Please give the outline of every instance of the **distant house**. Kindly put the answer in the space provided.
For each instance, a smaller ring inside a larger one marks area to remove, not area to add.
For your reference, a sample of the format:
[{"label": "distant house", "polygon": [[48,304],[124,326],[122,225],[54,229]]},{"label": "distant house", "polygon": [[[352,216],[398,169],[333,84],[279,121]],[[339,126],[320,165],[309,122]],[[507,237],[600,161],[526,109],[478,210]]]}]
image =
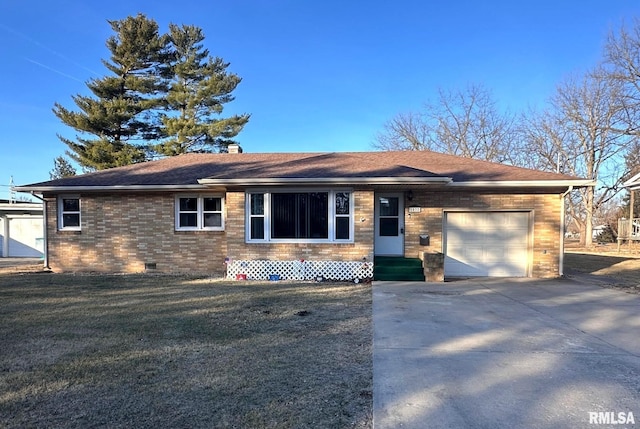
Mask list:
[{"label": "distant house", "polygon": [[606,231],[608,227],[609,226],[604,224],[602,225],[598,225],[593,227],[592,230],[592,238],[596,238],[605,231]]},{"label": "distant house", "polygon": [[42,257],[44,249],[43,206],[41,203],[24,202],[20,201],[16,202],[12,202],[8,200],[0,200],[0,257]]},{"label": "distant house", "polygon": [[562,274],[564,193],[573,188],[594,185],[590,180],[430,152],[245,153],[233,146],[228,154],[189,154],[20,187],[16,190],[36,193],[46,200],[47,226],[47,260],[53,271],[141,272],[149,269],[165,272],[226,272],[231,278],[308,278],[347,279],[371,277],[377,260],[401,262],[401,258],[421,258],[427,279],[478,276],[515,276],[554,277]]},{"label": "distant house", "polygon": [[640,241],[640,218],[640,214],[634,212],[634,210],[636,199],[636,193],[640,188],[640,174],[639,172],[623,183],[623,186],[629,190],[629,206],[630,210],[628,218],[618,219],[618,250],[620,250],[620,246],[623,241],[628,241],[630,246],[632,242]]}]

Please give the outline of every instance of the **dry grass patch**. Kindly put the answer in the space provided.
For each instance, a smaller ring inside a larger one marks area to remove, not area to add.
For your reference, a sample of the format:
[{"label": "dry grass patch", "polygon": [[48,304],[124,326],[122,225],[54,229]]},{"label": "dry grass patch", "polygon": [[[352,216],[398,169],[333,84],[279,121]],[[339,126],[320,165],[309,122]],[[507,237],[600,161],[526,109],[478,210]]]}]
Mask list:
[{"label": "dry grass patch", "polygon": [[369,285],[257,283],[227,283],[168,276],[81,276],[34,273],[30,274],[0,274],[0,343],[0,427],[204,427],[265,428],[370,427],[372,408],[372,364],[371,291]]},{"label": "dry grass patch", "polygon": [[602,252],[573,250],[565,253],[565,271],[570,275],[576,275],[587,274],[601,286],[610,287],[623,290],[632,293],[640,293],[640,257],[633,255],[628,255],[609,252]]}]

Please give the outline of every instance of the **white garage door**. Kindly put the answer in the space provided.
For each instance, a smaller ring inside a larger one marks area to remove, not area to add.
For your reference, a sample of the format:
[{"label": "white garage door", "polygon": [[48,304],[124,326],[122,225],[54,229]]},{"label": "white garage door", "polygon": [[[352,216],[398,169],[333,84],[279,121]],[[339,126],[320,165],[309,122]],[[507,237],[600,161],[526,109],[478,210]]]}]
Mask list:
[{"label": "white garage door", "polygon": [[445,216],[445,276],[454,277],[475,277],[479,276],[502,277],[527,277],[529,258],[529,212],[447,212]]},{"label": "white garage door", "polygon": [[23,217],[13,217],[8,219],[3,219],[3,223],[9,221],[8,230],[4,224],[2,226],[4,231],[8,232],[7,236],[2,238],[3,257],[43,257],[43,221],[42,217],[36,217],[27,216]]}]

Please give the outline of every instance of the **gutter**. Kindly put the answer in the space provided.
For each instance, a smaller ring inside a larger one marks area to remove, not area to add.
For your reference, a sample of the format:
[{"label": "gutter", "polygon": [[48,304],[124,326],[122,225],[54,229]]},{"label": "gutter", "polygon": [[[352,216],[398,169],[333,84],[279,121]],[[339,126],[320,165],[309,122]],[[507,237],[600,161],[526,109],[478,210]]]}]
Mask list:
[{"label": "gutter", "polygon": [[482,188],[551,187],[572,187],[595,186],[596,182],[592,180],[569,180],[495,181],[454,182],[451,177],[438,177],[341,177],[331,178],[293,178],[219,179],[206,178],[198,179],[198,184],[184,185],[131,185],[97,186],[19,186],[14,188],[17,192],[40,193],[112,192],[131,191],[160,192],[165,191],[196,191],[201,190],[205,187],[218,186],[222,188],[229,186],[264,186],[287,185],[313,185],[320,184],[343,185],[444,185],[448,187],[463,188]]},{"label": "gutter", "polygon": [[19,192],[25,192],[30,193],[35,196],[33,192],[45,193],[43,192],[62,193],[91,192],[133,191],[145,191],[149,192],[156,191],[180,191],[184,190],[188,191],[197,190],[202,190],[202,185],[128,185],[106,186],[20,186],[13,188]]},{"label": "gutter", "polygon": [[565,210],[565,198],[574,188],[572,184],[561,196],[561,210],[560,231],[560,235],[559,244],[560,248],[559,257],[559,276],[564,277],[564,258],[565,236],[566,231],[565,226],[566,217]]},{"label": "gutter", "polygon": [[[574,187],[573,185],[570,185],[567,190],[562,195],[563,200],[569,193],[573,191]],[[594,186],[595,184],[595,180],[593,184]]]},{"label": "gutter", "polygon": [[43,205],[43,266],[45,269],[49,269],[48,240],[48,230],[47,226],[48,222],[48,213],[47,202],[41,197],[37,195],[33,192],[30,192],[32,196],[42,201]]},{"label": "gutter", "polygon": [[478,187],[504,188],[521,187],[561,187],[568,186],[572,190],[574,186],[578,187],[595,186],[597,181],[593,180],[579,179],[577,180],[538,180],[502,181],[484,181],[462,182],[453,182],[447,185],[453,187],[467,187],[471,188]]}]

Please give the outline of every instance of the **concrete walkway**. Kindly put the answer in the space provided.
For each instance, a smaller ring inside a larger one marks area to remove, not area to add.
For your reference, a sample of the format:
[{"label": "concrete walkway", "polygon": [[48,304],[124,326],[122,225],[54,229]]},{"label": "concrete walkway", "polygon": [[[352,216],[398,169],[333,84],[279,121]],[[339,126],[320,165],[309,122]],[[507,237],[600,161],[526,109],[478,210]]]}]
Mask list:
[{"label": "concrete walkway", "polygon": [[567,280],[544,281],[527,279],[487,280],[482,279],[447,283],[417,283],[373,282],[374,365],[374,428],[537,428],[640,427],[640,296]]}]

